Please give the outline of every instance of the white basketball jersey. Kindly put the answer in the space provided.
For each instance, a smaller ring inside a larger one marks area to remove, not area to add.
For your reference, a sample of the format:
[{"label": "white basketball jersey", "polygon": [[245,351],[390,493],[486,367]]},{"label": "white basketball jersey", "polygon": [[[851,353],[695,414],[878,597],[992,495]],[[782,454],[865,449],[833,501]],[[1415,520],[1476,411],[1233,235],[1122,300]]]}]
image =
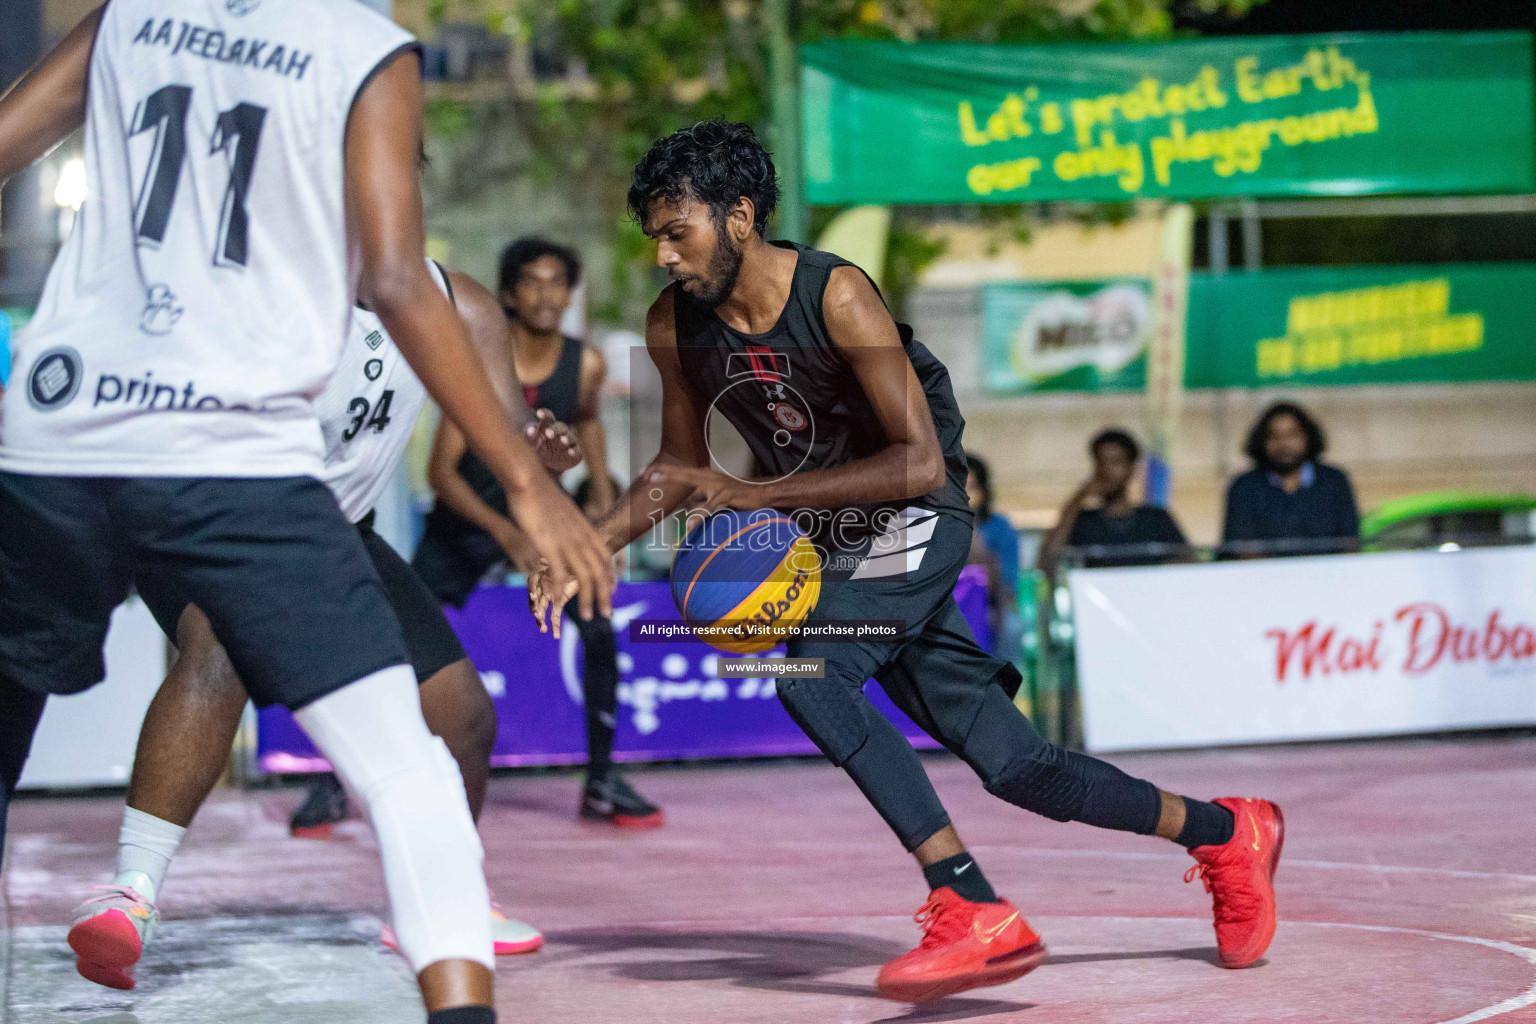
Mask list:
[{"label": "white basketball jersey", "polygon": [[337,365],[355,288],[355,263],[350,266],[344,200],[344,135],[352,102],[375,71],[412,40],[408,33],[355,0],[114,0],[106,5],[91,59],[84,153],[89,195],[49,277],[35,317],[16,341],[15,376],[0,408],[0,470],[53,475],[266,477],[321,474],[323,446],[313,403]]},{"label": "white basketball jersey", "polygon": [[[330,487],[349,522],[357,523],[372,509],[387,486],[406,449],[426,395],[425,388],[393,342],[376,314],[355,307],[337,370],[315,404],[325,443],[325,470],[322,479]],[[440,288],[451,297],[451,289],[441,268],[431,260],[427,261]]]}]

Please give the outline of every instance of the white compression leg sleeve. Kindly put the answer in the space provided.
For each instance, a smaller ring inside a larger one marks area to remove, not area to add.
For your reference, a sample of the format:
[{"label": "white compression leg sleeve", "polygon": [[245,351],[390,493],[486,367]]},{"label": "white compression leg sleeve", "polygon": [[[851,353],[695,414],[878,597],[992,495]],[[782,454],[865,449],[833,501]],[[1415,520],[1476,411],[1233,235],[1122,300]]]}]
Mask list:
[{"label": "white compression leg sleeve", "polygon": [[470,815],[460,772],[444,743],[430,734],[422,718],[417,682],[410,666],[396,666],[362,678],[298,711],[295,717],[330,761],[345,784],[362,800],[378,837],[396,933],[403,953],[416,973],[432,963],[452,959],[474,960],[494,970],[489,899],[483,871],[483,850]]}]

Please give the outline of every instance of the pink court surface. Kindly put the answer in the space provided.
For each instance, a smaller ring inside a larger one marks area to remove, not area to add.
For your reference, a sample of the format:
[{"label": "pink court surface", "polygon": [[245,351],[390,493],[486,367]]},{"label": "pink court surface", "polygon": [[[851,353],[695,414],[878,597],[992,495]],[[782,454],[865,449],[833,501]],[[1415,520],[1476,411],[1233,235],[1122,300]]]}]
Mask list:
[{"label": "pink court surface", "polygon": [[[1217,968],[1206,893],[1180,880],[1190,858],[1168,843],[1036,818],[990,798],[960,763],[939,757],[928,764],[959,828],[997,888],[1018,904],[1052,949],[1045,966],[1015,982],[916,1007],[877,999],[872,988],[878,964],[914,945],[919,933],[909,916],[924,899],[919,874],[842,773],[813,761],[636,772],[641,791],[667,807],[667,827],[628,835],[575,820],[576,782],[569,774],[496,778],[483,821],[489,881],[510,913],[545,930],[544,951],[499,961],[500,1019],[508,1024],[764,1024],[967,1021],[1120,1024],[1162,1022],[1536,1022],[1536,739],[1497,737],[1327,745],[1117,757],[1121,767],[1191,795],[1267,795],[1283,804],[1289,832],[1278,878],[1281,923],[1266,962],[1237,973]],[[297,790],[218,794],[191,829],[161,902],[165,920],[131,994],[108,991],[77,978],[63,936],[73,904],[111,872],[121,800],[107,797],[28,799],[14,807],[6,877],[5,1020],[30,1024],[178,1024],[210,1021],[411,1024],[424,1018],[403,962],[374,943],[385,904],[371,835],[361,821],[345,824],[332,842],[289,840],[283,827]]]}]

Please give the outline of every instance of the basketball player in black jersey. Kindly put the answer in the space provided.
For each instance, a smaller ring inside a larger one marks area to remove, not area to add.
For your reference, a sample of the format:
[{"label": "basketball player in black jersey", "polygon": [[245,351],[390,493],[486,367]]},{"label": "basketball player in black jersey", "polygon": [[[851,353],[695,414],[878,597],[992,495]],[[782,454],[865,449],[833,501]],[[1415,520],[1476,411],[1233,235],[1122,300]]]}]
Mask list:
[{"label": "basketball player in black jersey", "polygon": [[[517,375],[530,408],[548,409],[556,419],[573,427],[590,474],[592,504],[602,513],[612,506],[615,495],[607,469],[606,439],[599,413],[607,366],[600,352],[563,333],[560,328],[582,270],[574,251],[540,238],[522,238],[510,244],[501,256],[499,276],[499,297],[512,325],[508,338]],[[505,538],[517,530],[508,517],[505,493],[481,461],[468,450],[463,433],[445,420],[434,441],[429,478],[438,497],[412,564],[440,601],[462,607],[485,572],[510,557]],[[616,641],[610,619],[598,615],[586,621],[571,615],[582,639],[584,704],[589,760],[579,808],[581,817],[629,828],[651,828],[664,824],[663,812],[639,795],[613,765],[612,754],[619,678]]]},{"label": "basketball player in black jersey", "polygon": [[[1056,747],[1041,738],[1011,700],[1021,680],[1017,670],[978,646],[951,593],[969,550],[973,522],[966,500],[961,418],[944,366],[893,319],[868,276],[837,256],[763,238],[778,192],[773,164],[746,125],[706,122],[658,141],[636,168],[628,201],[673,281],[648,313],[646,345],[663,381],[661,450],[601,524],[612,550],[619,550],[691,498],[706,508],[780,508],[808,525],[824,559],[822,596],[810,620],[900,620],[906,630],[902,641],[791,642],[790,659],[824,658],[825,678],[780,678],[777,691],[786,710],[833,763],[844,768],[916,859],[932,892],[918,916],[925,933],[920,947],[882,967],[878,990],[888,997],[917,1002],[1018,977],[1044,959],[1044,945],[1011,905],[998,897],[960,840],[911,745],[863,694],[872,676],[902,710],[977,772],[989,793],[1053,819],[1160,836],[1189,848],[1214,899],[1217,938],[1224,966],[1248,966],[1262,955],[1274,931],[1273,870],[1281,837],[1278,809],[1265,800],[1226,799],[1213,803],[1177,797],[1097,759]],[[766,477],[744,481],[712,467],[704,421],[713,409],[724,415],[747,442]]]}]

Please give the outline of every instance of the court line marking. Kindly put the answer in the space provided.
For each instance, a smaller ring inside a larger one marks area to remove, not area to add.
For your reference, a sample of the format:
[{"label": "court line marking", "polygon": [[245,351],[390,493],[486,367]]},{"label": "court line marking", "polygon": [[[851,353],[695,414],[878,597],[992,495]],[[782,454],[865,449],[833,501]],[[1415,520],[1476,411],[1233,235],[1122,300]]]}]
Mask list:
[{"label": "court line marking", "polygon": [[[1513,872],[1487,872],[1419,866],[1381,864],[1362,862],[1334,862],[1285,858],[1282,864],[1288,868],[1307,868],[1323,870],[1353,870],[1384,874],[1421,874],[1475,880],[1507,880],[1536,883],[1536,875]],[[968,849],[979,854],[1027,857],[1091,857],[1126,860],[1185,862],[1186,854],[1007,846],[984,844],[969,844]],[[806,842],[782,841],[771,844],[772,849],[817,850],[840,852],[887,852],[889,844],[846,842]],[[676,850],[699,849],[722,850],[731,849],[733,844],[724,840],[702,840],[670,839],[648,841],[648,846]],[[568,848],[592,852],[592,841],[584,839],[520,840],[520,846],[554,849]]]},{"label": "court line marking", "polygon": [[[1536,970],[1536,949],[1505,941],[1435,932],[1405,927],[1317,921],[1280,921],[1282,927],[1306,926],[1319,928],[1346,929],[1412,936],[1481,946],[1520,957]],[[823,922],[839,920],[862,921],[903,921],[908,919],[906,915],[830,915],[826,916],[794,916],[769,919],[761,918],[735,921],[725,920],[685,920],[648,922],[649,927],[691,927],[750,924],[755,923],[772,924],[798,922]],[[1526,990],[1502,1001],[1435,1024],[1474,1024],[1536,1004],[1536,977]],[[1206,924],[1208,919],[1191,917],[1149,917],[1074,914],[1070,915],[1043,915],[1044,918],[1135,923],[1151,921]]]},{"label": "court line marking", "polygon": [[[1488,880],[1505,879],[1536,883],[1536,875],[1507,872],[1484,872],[1428,867],[1380,864],[1361,862],[1338,862],[1290,859],[1282,859],[1284,867],[1300,867],[1330,870],[1360,870],[1379,873],[1427,874],[1459,878]],[[1051,848],[1020,848],[1004,846],[972,845],[968,849],[990,853],[1032,856],[1088,856],[1130,860],[1151,860],[1184,861],[1186,855],[1174,853],[1146,853],[1131,851],[1091,850],[1070,850]]]}]

